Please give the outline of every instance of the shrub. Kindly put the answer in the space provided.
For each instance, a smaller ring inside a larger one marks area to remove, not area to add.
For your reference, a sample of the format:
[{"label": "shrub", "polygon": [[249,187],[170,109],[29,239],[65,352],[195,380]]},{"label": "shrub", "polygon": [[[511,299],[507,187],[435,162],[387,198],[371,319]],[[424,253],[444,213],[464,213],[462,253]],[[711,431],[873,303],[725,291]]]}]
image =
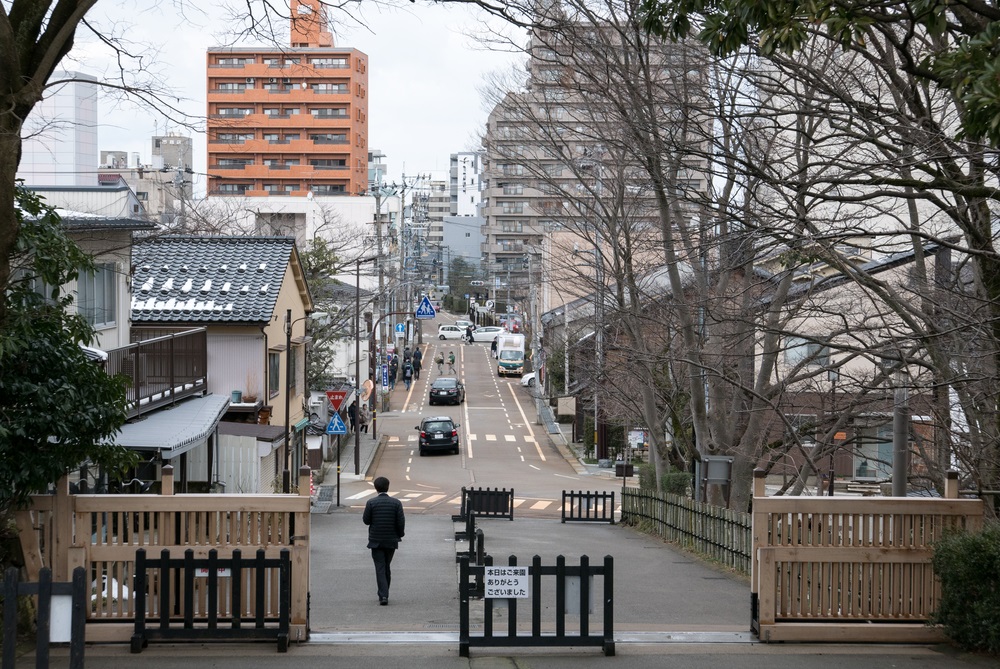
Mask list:
[{"label": "shrub", "polygon": [[[683,496],[687,496],[690,480],[690,475],[684,472],[671,470],[662,477],[660,488],[661,492]],[[644,490],[655,490],[655,466],[651,463],[643,463],[638,466],[640,488]]]},{"label": "shrub", "polygon": [[933,622],[941,624],[950,638],[966,650],[985,651],[994,654],[1000,653],[1000,525],[992,525],[979,534],[957,533],[947,536],[936,544],[932,561],[934,571],[940,579],[942,587],[942,597],[932,618]]}]

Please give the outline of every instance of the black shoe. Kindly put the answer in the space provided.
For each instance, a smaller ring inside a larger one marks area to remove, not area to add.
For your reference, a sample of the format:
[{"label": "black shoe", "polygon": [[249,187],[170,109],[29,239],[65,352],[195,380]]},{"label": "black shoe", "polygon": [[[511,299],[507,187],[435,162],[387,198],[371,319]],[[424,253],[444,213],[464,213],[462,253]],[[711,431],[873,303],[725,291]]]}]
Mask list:
[{"label": "black shoe", "polygon": [[388,604],[388,599],[386,598],[380,598],[379,603],[380,605],[385,606]]}]

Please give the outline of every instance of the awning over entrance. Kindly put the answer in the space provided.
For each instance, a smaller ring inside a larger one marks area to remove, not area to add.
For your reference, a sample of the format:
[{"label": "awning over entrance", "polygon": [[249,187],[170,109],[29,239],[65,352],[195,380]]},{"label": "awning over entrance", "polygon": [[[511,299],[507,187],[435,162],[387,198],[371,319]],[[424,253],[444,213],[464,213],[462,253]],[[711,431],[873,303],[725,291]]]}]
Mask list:
[{"label": "awning over entrance", "polygon": [[137,450],[149,451],[156,450],[165,461],[187,452],[206,441],[214,431],[230,403],[230,396],[208,395],[207,396],[187,399],[173,406],[146,415],[140,420],[124,425],[115,440],[116,444]]}]

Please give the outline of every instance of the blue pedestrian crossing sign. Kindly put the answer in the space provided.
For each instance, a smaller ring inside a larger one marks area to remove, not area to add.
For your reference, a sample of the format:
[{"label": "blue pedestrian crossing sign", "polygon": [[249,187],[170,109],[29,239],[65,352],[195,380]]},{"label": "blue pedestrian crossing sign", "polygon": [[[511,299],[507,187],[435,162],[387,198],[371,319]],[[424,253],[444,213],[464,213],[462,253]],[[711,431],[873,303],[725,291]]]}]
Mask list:
[{"label": "blue pedestrian crossing sign", "polygon": [[326,434],[331,435],[347,435],[347,429],[345,424],[338,413],[334,413],[326,429]]},{"label": "blue pedestrian crossing sign", "polygon": [[415,312],[415,317],[418,319],[432,319],[436,317],[436,312],[430,301],[429,297],[425,295],[421,301]]}]

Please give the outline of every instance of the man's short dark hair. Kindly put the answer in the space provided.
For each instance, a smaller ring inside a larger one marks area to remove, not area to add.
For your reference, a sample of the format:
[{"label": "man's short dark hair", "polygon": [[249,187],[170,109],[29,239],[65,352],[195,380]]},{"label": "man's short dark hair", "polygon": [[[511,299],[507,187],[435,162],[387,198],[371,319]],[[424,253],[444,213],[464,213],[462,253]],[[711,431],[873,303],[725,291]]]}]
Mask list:
[{"label": "man's short dark hair", "polygon": [[385,477],[379,476],[372,482],[377,492],[381,493],[388,492],[390,481]]}]

